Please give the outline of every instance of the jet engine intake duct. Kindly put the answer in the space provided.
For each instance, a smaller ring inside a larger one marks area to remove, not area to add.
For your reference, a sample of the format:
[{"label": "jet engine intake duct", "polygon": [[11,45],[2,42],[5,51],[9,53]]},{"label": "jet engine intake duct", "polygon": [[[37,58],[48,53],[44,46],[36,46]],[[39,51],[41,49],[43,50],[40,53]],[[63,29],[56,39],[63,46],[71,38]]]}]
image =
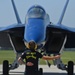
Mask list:
[{"label": "jet engine intake duct", "polygon": [[48,37],[51,37],[49,38],[48,39],[48,40],[45,45],[46,52],[51,54],[55,54],[60,53],[60,51],[63,45],[65,38],[65,34],[61,32],[56,31],[56,32],[49,33],[52,35]]}]

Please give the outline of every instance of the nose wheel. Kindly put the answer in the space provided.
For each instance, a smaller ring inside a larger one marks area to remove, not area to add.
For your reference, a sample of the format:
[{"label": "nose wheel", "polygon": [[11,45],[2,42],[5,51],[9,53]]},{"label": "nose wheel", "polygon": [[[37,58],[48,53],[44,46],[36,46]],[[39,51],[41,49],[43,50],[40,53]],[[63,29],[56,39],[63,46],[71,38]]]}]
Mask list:
[{"label": "nose wheel", "polygon": [[9,62],[6,60],[4,60],[3,63],[3,75],[9,75]]}]

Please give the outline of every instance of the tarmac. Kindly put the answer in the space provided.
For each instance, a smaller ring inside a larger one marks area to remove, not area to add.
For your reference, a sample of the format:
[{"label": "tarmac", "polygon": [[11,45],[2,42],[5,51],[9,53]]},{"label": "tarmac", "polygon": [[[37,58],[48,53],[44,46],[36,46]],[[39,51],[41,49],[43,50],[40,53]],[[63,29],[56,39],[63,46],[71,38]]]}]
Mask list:
[{"label": "tarmac", "polygon": [[[67,73],[64,69],[64,71],[57,68],[56,66],[52,65],[51,64],[50,68],[46,65],[39,65],[39,68],[43,68],[43,75],[67,75]],[[20,65],[17,69],[13,70],[11,70],[9,71],[9,75],[24,75],[25,66],[24,65]],[[2,65],[0,65],[0,75],[2,75]],[[75,65],[74,67],[74,75],[75,75]]]}]

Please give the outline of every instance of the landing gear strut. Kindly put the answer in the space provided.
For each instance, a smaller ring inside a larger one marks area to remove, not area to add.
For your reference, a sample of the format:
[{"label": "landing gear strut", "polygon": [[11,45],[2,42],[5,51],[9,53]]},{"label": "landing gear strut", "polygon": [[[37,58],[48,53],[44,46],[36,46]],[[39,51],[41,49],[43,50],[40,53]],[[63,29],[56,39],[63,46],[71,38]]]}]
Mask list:
[{"label": "landing gear strut", "polygon": [[57,59],[57,61],[56,59],[54,63],[57,64],[57,67],[62,70],[66,70],[67,71],[67,75],[74,75],[74,65],[73,61],[69,61],[68,64],[69,65],[64,65],[61,60],[62,59]]}]

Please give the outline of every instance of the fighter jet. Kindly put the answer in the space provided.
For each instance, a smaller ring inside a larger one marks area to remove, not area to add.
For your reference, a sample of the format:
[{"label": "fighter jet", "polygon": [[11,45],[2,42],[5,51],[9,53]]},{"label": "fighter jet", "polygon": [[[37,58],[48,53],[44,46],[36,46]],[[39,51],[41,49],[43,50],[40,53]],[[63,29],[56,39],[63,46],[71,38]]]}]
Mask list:
[{"label": "fighter jet", "polygon": [[[14,62],[10,65],[9,65],[8,61],[5,60],[3,63],[3,74],[7,75],[9,71],[14,69],[20,66],[19,65],[19,64],[17,60],[20,55],[26,50],[27,45],[30,41],[34,41],[37,45],[37,52],[39,48],[41,53],[44,52],[46,54],[51,55],[51,54],[55,55],[59,54],[61,55],[64,48],[75,48],[75,28],[71,28],[64,25],[62,23],[63,18],[66,11],[67,5],[68,7],[69,0],[67,0],[60,17],[58,22],[57,24],[53,24],[50,20],[50,16],[48,15],[46,11],[42,6],[38,5],[34,5],[30,7],[25,17],[25,22],[24,24],[22,23],[17,10],[15,5],[14,0],[11,0],[12,4],[15,14],[17,22],[17,24],[13,24],[6,27],[0,27],[0,47],[10,48],[12,47],[16,55],[16,58]],[[74,63],[71,61],[68,62],[68,65],[66,65],[62,62],[61,58],[59,59],[53,60],[55,66],[55,64],[56,64],[58,68],[62,70],[66,70],[68,73],[68,75],[72,75],[73,73],[73,67]],[[50,67],[50,64],[47,60],[47,63]]]}]

